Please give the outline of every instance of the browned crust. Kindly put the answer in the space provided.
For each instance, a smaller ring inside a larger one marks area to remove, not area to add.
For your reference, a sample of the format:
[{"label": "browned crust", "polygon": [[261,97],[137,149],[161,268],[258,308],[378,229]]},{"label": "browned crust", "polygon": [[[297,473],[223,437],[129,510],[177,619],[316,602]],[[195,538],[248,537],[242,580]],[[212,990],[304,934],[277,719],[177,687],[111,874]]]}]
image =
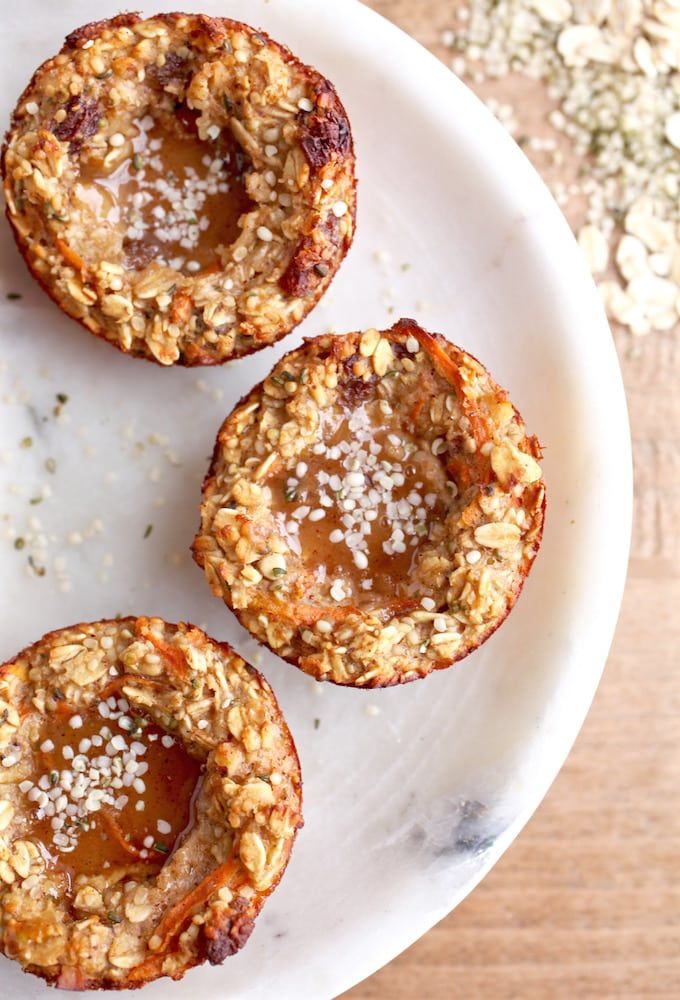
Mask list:
[{"label": "browned crust", "polygon": [[[322,110],[315,115],[306,144],[306,155],[312,169],[318,169],[319,158],[326,162],[335,157],[346,159],[351,165],[353,199],[348,207],[352,220],[352,236],[337,244],[335,256],[323,250],[318,253],[314,225],[293,250],[288,266],[279,283],[284,293],[306,299],[305,308],[299,320],[291,323],[271,342],[259,345],[254,338],[250,347],[235,356],[221,357],[193,345],[187,345],[175,364],[184,367],[200,367],[224,364],[252,354],[284,338],[305,319],[323,297],[339,270],[352,244],[356,230],[356,182],[354,142],[350,120],[333,84],[312,67],[304,63],[285,45],[271,38],[266,32],[230,18],[215,18],[200,14],[195,16],[208,36],[231,27],[241,29],[259,37],[267,44],[276,47],[286,62],[293,66],[311,82],[322,99]],[[128,349],[108,337],[103,329],[93,330],[80,318],[66,312],[52,289],[38,274],[28,259],[28,251],[11,221],[7,204],[5,214],[18,249],[32,277],[58,308],[88,332],[127,355],[166,367],[148,351],[132,348]],[[78,27],[67,35],[58,54],[67,54],[99,35],[106,27],[129,27],[147,18],[136,12],[127,12]],[[5,158],[10,138],[17,126],[19,109],[24,103],[39,76],[49,67],[55,57],[50,57],[36,69],[13,109],[0,153],[0,178],[6,178]],[[187,16],[181,12],[164,12],[152,16],[171,26],[180,18]]]},{"label": "browned crust", "polygon": [[[532,553],[523,558],[518,580],[513,590],[507,593],[507,603],[505,611],[473,644],[467,645],[457,656],[436,661],[429,672],[447,669],[468,656],[489,639],[505,621],[517,602],[542,543],[545,520],[546,498],[544,490],[538,515],[538,526]],[[427,332],[414,319],[401,318],[384,334],[414,335],[428,352],[447,356],[451,348],[458,350],[443,334]],[[343,682],[329,676],[320,679],[313,671],[305,671],[295,655],[285,655],[265,642],[268,647],[280,658],[318,680],[328,681],[338,686],[365,689],[394,686],[423,678],[426,674],[407,678],[397,675],[386,681],[378,677],[360,685],[350,681]],[[216,473],[219,459],[221,434],[231,415],[225,419],[218,433],[208,469],[203,480],[202,488],[203,494]],[[260,395],[264,384],[264,380],[247,392],[232,409],[232,414]],[[542,456],[542,448],[537,436],[526,435],[526,449],[535,459],[540,460]],[[229,602],[227,595],[223,589],[223,599],[243,627],[249,630],[246,613]],[[191,548],[193,559],[201,569],[205,570],[205,555],[196,544],[200,531],[200,526]],[[294,348],[281,358],[277,364],[285,367],[286,360],[304,349],[306,345],[313,343],[318,338],[305,338],[301,347]],[[486,367],[466,349],[465,354],[483,370],[493,385],[497,384]],[[523,419],[514,403],[508,398],[516,419],[525,427]],[[319,615],[330,619],[333,615],[328,608],[322,608]],[[337,341],[343,338],[339,335]]]},{"label": "browned crust", "polygon": [[[277,877],[267,889],[260,892],[254,908],[252,902],[249,913],[225,914],[223,923],[218,927],[212,925],[203,929],[194,958],[170,977],[159,967],[168,954],[167,950],[151,957],[140,967],[133,969],[128,977],[119,981],[89,978],[76,967],[66,966],[51,971],[41,966],[21,966],[22,970],[44,980],[49,985],[72,991],[139,989],[148,982],[163,976],[179,981],[189,969],[206,962],[219,966],[227,958],[237,953],[248,941],[265,901],[278,886],[286,870],[297,835],[304,823],[301,817],[285,852],[285,861]],[[125,616],[112,619],[102,619],[94,623],[79,622],[47,632],[39,639],[27,645],[10,659],[0,664],[0,677],[19,659],[29,656],[34,647],[42,643],[48,643],[66,629],[79,629],[84,625],[129,625],[134,632],[140,634],[140,624],[150,620],[144,616]],[[303,781],[298,752],[292,735],[271,686],[256,668],[244,660],[247,670],[265,684],[279,724],[286,737],[285,752],[293,761],[297,774],[297,786],[300,803],[302,807]],[[229,644],[206,636],[210,642],[226,656],[237,656],[242,659]],[[172,629],[197,630],[205,635],[202,629],[188,622],[166,623]],[[182,929],[183,924],[172,936],[173,941]],[[0,954],[4,951],[3,942],[0,934]],[[187,920],[193,914],[192,910],[187,913]]]}]

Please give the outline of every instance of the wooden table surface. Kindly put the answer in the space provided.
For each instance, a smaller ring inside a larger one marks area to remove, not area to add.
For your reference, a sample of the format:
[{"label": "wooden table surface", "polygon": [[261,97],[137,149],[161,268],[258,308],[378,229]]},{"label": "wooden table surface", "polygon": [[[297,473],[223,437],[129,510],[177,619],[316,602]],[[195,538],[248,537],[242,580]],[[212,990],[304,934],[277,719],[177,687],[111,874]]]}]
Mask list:
[{"label": "wooden table surface", "polygon": [[[602,683],[574,750],[536,815],[483,883],[447,918],[384,969],[346,994],[343,1000],[497,1000],[608,1000],[612,998],[680,998],[680,668],[680,592],[680,330],[635,340],[624,332],[614,333],[628,397],[634,447],[636,512],[628,580],[617,632]],[[369,4],[443,58],[440,33],[451,26],[455,0],[370,0]]]}]

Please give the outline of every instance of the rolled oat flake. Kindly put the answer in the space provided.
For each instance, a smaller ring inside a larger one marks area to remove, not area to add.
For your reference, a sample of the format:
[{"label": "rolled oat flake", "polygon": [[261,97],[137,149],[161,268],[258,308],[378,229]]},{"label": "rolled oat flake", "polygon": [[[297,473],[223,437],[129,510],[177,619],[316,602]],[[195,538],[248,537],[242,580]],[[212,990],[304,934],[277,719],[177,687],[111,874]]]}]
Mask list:
[{"label": "rolled oat flake", "polygon": [[[595,0],[476,0],[457,12],[457,26],[443,33],[441,42],[454,52],[451,67],[485,95],[502,87],[505,102],[506,84],[514,79],[523,98],[517,108],[489,96],[487,103],[540,168],[558,201],[576,224],[579,244],[596,279],[609,317],[636,335],[676,327],[680,314],[680,8],[679,0]],[[545,120],[525,126],[527,78],[538,82],[548,107]]]}]

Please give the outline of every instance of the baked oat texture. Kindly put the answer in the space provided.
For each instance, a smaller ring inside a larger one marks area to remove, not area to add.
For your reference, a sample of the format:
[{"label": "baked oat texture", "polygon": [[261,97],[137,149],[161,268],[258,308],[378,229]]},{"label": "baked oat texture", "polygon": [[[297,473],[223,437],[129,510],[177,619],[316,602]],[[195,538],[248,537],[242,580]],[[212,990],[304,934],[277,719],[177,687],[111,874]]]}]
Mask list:
[{"label": "baked oat texture", "polygon": [[[349,120],[332,84],[265,34],[238,22],[200,15],[162,14],[144,21],[137,14],[124,14],[80,28],[68,36],[60,53],[40,67],[21,96],[13,115],[1,159],[8,215],[19,249],[33,274],[62,310],[123,351],[164,364],[204,365],[221,363],[269,345],[284,336],[312,309],[330,283],[353,239],[355,211],[354,152]],[[73,196],[82,166],[111,170],[131,157],[134,122],[148,113],[171,130],[179,109],[188,109],[200,139],[210,143],[224,130],[230,132],[247,159],[245,186],[254,207],[240,218],[240,234],[234,243],[219,250],[221,266],[190,275],[152,261],[137,271],[123,266],[123,228],[102,224],[96,211]]]},{"label": "baked oat texture", "polygon": [[[168,624],[157,618],[129,618],[80,625],[53,632],[0,667],[0,894],[0,949],[28,970],[63,988],[134,988],[160,976],[181,977],[187,969],[202,962],[219,963],[242,947],[264,902],[284,872],[301,818],[301,780],[295,747],[272,692],[264,679],[225,645],[214,642],[195,626]],[[203,763],[203,781],[195,802],[195,824],[156,875],[150,876],[143,863],[75,878],[71,893],[65,892],[65,875],[44,862],[37,845],[26,836],[32,804],[19,786],[30,772],[36,734],[63,705],[82,710],[114,691],[124,694],[132,710],[140,709],[182,743],[190,755]]]},{"label": "baked oat texture", "polygon": [[[527,435],[520,414],[478,361],[439,335],[426,332],[411,320],[401,320],[388,330],[315,338],[283,358],[265,381],[253,389],[222,424],[204,486],[200,528],[192,548],[215,596],[221,596],[251,633],[285,659],[316,678],[361,687],[393,685],[419,678],[461,659],[482,643],[502,622],[514,604],[541,543],[545,498],[538,439]],[[291,547],[272,508],[271,478],[283,469],[292,469],[320,443],[334,413],[360,404],[373,412],[391,412],[441,470],[443,515],[432,520],[409,569],[419,597],[377,600],[359,607],[346,597],[321,594],[317,576]]]}]

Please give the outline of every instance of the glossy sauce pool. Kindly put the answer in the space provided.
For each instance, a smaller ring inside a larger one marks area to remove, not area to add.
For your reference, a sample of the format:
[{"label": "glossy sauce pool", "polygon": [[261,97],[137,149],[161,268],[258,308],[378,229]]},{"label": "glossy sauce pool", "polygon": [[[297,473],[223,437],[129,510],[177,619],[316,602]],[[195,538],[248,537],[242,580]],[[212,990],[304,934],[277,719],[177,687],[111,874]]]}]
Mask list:
[{"label": "glossy sauce pool", "polygon": [[386,414],[373,404],[343,413],[324,438],[322,454],[319,445],[298,456],[295,465],[269,482],[277,525],[292,550],[300,555],[306,568],[313,573],[323,596],[360,604],[373,603],[376,595],[383,599],[413,597],[419,590],[413,579],[413,566],[431,523],[445,515],[446,476],[441,463]]},{"label": "glossy sauce pool", "polygon": [[253,206],[244,188],[243,176],[246,160],[235,141],[224,132],[214,144],[199,139],[191,118],[175,118],[176,129],[168,130],[148,115],[136,122],[131,154],[109,173],[94,164],[82,166],[74,197],[90,209],[98,219],[123,230],[124,265],[132,269],[141,269],[153,260],[186,273],[198,272],[218,265],[217,247],[230,245],[239,235],[238,219]]},{"label": "glossy sauce pool", "polygon": [[[65,822],[58,831],[53,828],[54,817],[37,818],[38,802],[32,802],[34,821],[26,835],[38,842],[45,860],[70,876],[95,873],[108,868],[143,863],[160,867],[172,851],[179,837],[190,829],[194,821],[194,803],[201,784],[202,765],[186,753],[182,745],[173,739],[145,715],[131,715],[125,699],[116,699],[112,715],[122,711],[118,719],[102,717],[96,705],[81,714],[62,707],[45,722],[35,749],[36,768],[30,778],[36,785],[42,777],[42,789],[56,807],[56,818]],[[117,800],[115,804],[104,802],[84,816],[69,816],[67,810],[71,811],[88,798],[76,797],[78,774],[88,777],[88,794],[101,791]],[[113,785],[126,773],[125,758],[144,772],[137,782],[117,788]],[[64,845],[55,843],[55,833],[70,842]],[[97,763],[105,757],[111,762],[111,767],[102,767]],[[123,739],[127,750],[115,750],[112,741],[119,745]],[[52,789],[61,789],[63,797],[51,798]],[[101,746],[86,746],[94,739],[103,741]],[[133,755],[129,748],[133,743],[138,750]],[[73,720],[82,724],[73,729]],[[65,830],[74,832],[66,838]]]}]

